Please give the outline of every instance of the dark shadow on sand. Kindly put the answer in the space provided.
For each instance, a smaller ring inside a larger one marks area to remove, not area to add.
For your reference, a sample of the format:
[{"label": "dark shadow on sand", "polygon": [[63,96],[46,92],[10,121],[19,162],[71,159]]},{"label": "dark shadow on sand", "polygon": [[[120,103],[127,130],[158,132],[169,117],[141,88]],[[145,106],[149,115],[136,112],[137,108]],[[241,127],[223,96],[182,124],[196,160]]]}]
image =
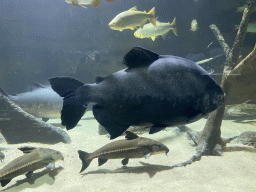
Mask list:
[{"label": "dark shadow on sand", "polygon": [[65,168],[61,167],[57,167],[59,168],[55,168],[52,170],[47,169],[47,168],[40,172],[36,173],[34,173],[30,179],[26,178],[24,174],[25,179],[18,180],[14,185],[12,181],[8,184],[7,183],[7,188],[6,188],[1,191],[5,191],[12,192],[21,191],[27,188],[36,188],[46,183],[52,186],[55,180],[55,176],[56,176]]},{"label": "dark shadow on sand", "polygon": [[224,152],[239,152],[237,151],[251,152],[256,153],[256,149],[252,147],[247,146],[249,147],[244,146],[246,147],[240,146],[228,146],[230,147],[226,147],[224,148]]},{"label": "dark shadow on sand", "polygon": [[85,176],[91,174],[109,174],[126,173],[132,173],[137,174],[148,173],[149,177],[151,178],[158,172],[159,172],[172,169],[174,167],[172,166],[157,165],[140,162],[143,166],[139,166],[133,167],[123,166],[120,168],[113,170],[103,169],[99,169],[95,171],[91,171],[87,173],[84,173],[81,175]]}]

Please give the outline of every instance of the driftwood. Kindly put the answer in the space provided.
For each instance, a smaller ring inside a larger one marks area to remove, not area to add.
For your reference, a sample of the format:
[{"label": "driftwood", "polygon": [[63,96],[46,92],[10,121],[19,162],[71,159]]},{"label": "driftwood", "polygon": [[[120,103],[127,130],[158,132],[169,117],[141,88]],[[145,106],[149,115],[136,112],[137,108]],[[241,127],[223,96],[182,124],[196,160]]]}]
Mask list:
[{"label": "driftwood", "polygon": [[40,120],[29,114],[16,105],[6,97],[0,93],[0,131],[3,136],[8,144],[15,144],[28,142],[48,144],[55,144],[60,142],[67,143],[71,142],[69,135],[64,131]]},{"label": "driftwood", "polygon": [[[223,37],[218,29],[215,25],[211,25],[210,27],[218,40],[220,44],[223,48],[226,55],[226,60],[223,72],[221,86],[226,95],[225,101],[223,105],[216,110],[210,113],[205,126],[199,139],[196,153],[191,159],[187,161],[173,166],[174,167],[186,166],[187,164],[191,164],[192,162],[200,160],[203,155],[221,155],[223,151],[223,146],[225,146],[225,142],[221,139],[221,126],[225,108],[228,99],[229,99],[232,88],[237,86],[238,82],[245,87],[247,86],[243,84],[247,82],[240,82],[241,78],[248,79],[248,74],[256,74],[256,70],[253,71],[252,69],[256,68],[256,66],[254,66],[252,61],[256,59],[256,54],[255,47],[253,50],[246,58],[237,65],[237,63],[240,53],[240,48],[242,47],[250,17],[253,10],[255,6],[255,0],[248,0],[243,15],[233,46],[230,50],[229,46],[225,42]],[[254,91],[256,91],[254,86]]]}]

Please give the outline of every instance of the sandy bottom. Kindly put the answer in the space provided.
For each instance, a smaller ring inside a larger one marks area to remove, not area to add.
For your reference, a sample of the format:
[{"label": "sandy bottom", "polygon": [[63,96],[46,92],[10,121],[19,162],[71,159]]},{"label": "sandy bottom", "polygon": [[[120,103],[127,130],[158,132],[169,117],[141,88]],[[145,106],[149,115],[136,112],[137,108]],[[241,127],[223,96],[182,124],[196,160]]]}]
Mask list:
[{"label": "sandy bottom", "polygon": [[[225,152],[223,156],[205,156],[199,161],[185,167],[175,168],[171,169],[169,166],[186,161],[194,154],[196,148],[190,145],[191,143],[184,134],[179,133],[176,128],[170,129],[151,135],[145,133],[139,136],[147,137],[161,142],[168,146],[170,150],[167,157],[165,154],[154,155],[147,159],[130,159],[127,166],[122,166],[121,160],[110,160],[99,168],[97,164],[99,162],[95,158],[83,173],[79,173],[82,164],[78,156],[77,150],[83,150],[88,152],[92,152],[97,149],[110,142],[109,138],[98,135],[98,124],[96,120],[91,118],[93,116],[91,112],[87,112],[85,116],[88,120],[81,120],[76,128],[69,131],[68,132],[72,140],[72,144],[65,144],[61,143],[56,145],[28,144],[27,143],[16,145],[0,145],[7,148],[3,152],[6,157],[4,161],[0,166],[3,167],[15,158],[23,154],[15,148],[23,146],[30,146],[51,148],[60,151],[63,155],[65,160],[56,162],[56,167],[54,170],[42,169],[35,171],[31,179],[27,179],[24,174],[15,178],[6,186],[1,190],[6,191],[46,192],[53,191],[69,192],[90,191],[148,191],[179,191],[183,192],[192,191],[196,192],[201,191],[226,191],[238,192],[252,191],[256,191],[256,153],[252,147],[231,143],[227,145],[228,149],[234,146],[246,147],[241,151]],[[245,131],[252,130],[256,130],[256,127],[252,125],[235,123],[231,121],[223,121],[222,130],[222,137],[229,137],[237,135]],[[203,129],[206,120],[203,119],[187,126],[193,129],[199,131]],[[50,120],[49,123],[60,123],[60,120]],[[125,137],[121,137],[117,139],[122,139]]]}]

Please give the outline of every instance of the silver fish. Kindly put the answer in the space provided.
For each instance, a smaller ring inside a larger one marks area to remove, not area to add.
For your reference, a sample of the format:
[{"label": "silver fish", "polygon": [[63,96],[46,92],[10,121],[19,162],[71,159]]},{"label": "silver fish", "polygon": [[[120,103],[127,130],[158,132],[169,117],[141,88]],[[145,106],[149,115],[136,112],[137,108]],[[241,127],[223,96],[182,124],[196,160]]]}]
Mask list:
[{"label": "silver fish", "polygon": [[60,118],[60,113],[62,106],[63,99],[55,92],[53,91],[51,87],[43,87],[37,88],[29,92],[21,93],[14,96],[15,95],[10,95],[0,87],[0,92],[7,97],[16,104],[20,106],[23,110],[32,115],[38,118],[42,118],[44,122],[45,121],[49,119],[55,119]]}]

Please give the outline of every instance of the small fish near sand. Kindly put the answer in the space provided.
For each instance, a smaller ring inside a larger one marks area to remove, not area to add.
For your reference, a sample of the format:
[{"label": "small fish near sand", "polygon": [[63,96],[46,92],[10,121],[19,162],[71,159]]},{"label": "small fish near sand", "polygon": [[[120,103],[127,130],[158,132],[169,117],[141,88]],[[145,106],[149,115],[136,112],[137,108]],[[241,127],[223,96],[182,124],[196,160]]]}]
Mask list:
[{"label": "small fish near sand", "polygon": [[123,133],[131,126],[143,126],[151,128],[149,133],[152,134],[170,126],[181,125],[194,122],[218,108],[224,101],[225,94],[217,83],[204,69],[194,62],[180,57],[169,55],[159,55],[156,53],[140,47],[134,47],[124,57],[123,62],[128,68],[121,70],[106,77],[101,79],[95,84],[85,84],[71,77],[56,77],[49,79],[52,89],[64,98],[63,107],[61,114],[62,125],[66,126],[68,130],[74,128],[84,114],[88,103],[93,103],[93,112],[94,116],[99,123],[104,126],[113,139],[119,136]]},{"label": "small fish near sand", "polygon": [[117,30],[121,31],[125,29],[129,29],[134,30],[136,26],[143,28],[147,21],[148,20],[155,26],[156,26],[155,9],[155,7],[152,8],[148,13],[140,11],[138,11],[136,6],[132,8],[119,14],[109,23],[109,27],[113,30]]},{"label": "small fish near sand", "polygon": [[168,147],[161,143],[157,141],[150,139],[142,137],[140,137],[134,133],[130,131],[126,131],[125,134],[126,134],[125,139],[115,141],[108,144],[104,146],[92,153],[88,153],[80,150],[78,151],[80,159],[81,159],[82,163],[82,167],[80,172],[83,172],[89,165],[93,159],[98,158],[98,165],[100,166],[107,162],[110,159],[123,159],[122,162],[123,165],[127,165],[130,158],[144,158],[142,157],[148,158],[152,155],[164,153],[167,155],[169,151]]},{"label": "small fish near sand", "polygon": [[144,29],[140,28],[139,29],[135,31],[134,36],[138,38],[150,38],[154,41],[157,36],[162,36],[164,40],[171,29],[174,33],[177,37],[178,36],[178,32],[176,26],[176,19],[175,17],[172,23],[164,23],[157,21],[156,22],[156,26],[150,23],[145,25],[143,28]]},{"label": "small fish near sand", "polygon": [[194,21],[193,19],[191,23],[191,27],[190,31],[195,32],[199,29],[198,27],[198,23],[196,19],[194,19]]},{"label": "small fish near sand", "polygon": [[0,178],[1,186],[3,187],[9,183],[12,179],[20,175],[21,175],[25,174],[27,178],[29,178],[33,175],[33,171],[46,167],[50,169],[53,169],[56,161],[64,159],[62,155],[59,151],[51,150],[53,149],[44,148],[22,147],[23,148],[19,148],[19,150],[23,151],[24,155],[19,157],[15,159],[5,166],[0,170]]}]

